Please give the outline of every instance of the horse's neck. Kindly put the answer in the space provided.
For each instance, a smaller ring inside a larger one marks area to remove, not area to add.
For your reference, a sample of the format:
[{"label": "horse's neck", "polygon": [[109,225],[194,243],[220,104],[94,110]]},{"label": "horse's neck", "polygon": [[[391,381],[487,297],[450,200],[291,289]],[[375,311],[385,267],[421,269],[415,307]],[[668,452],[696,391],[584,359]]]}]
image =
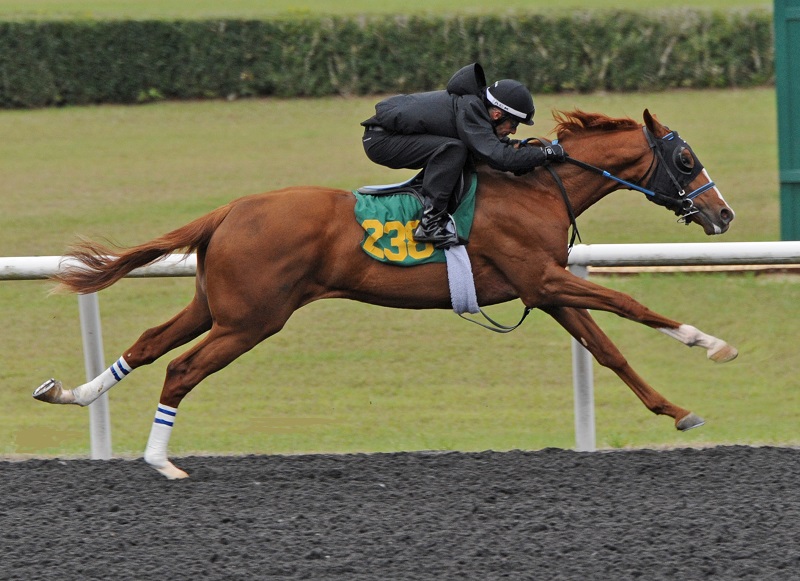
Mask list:
[{"label": "horse's neck", "polygon": [[[562,216],[567,225],[570,208],[577,217],[607,195],[624,186],[598,173],[567,163],[551,166],[563,185],[563,192],[555,179],[545,167],[539,167],[533,172],[516,177],[506,172],[499,172],[484,165],[478,166],[480,190],[478,197],[485,202],[483,212],[488,219],[499,222],[525,223],[535,230],[536,223],[542,220],[551,220],[556,216]],[[569,156],[599,168],[631,182],[638,182],[647,171],[652,155],[640,129],[631,131],[592,132],[567,138],[562,143]],[[569,206],[564,202],[564,194],[569,198]],[[520,203],[509,203],[510,199],[524,202]]]},{"label": "horse's neck", "polygon": [[[570,156],[632,183],[641,182],[648,170],[652,155],[641,130],[632,130],[601,134],[579,136],[564,142],[564,147]],[[594,171],[565,163],[562,170],[564,185],[576,215],[580,215],[590,207],[611,193],[625,187],[618,182]]]}]

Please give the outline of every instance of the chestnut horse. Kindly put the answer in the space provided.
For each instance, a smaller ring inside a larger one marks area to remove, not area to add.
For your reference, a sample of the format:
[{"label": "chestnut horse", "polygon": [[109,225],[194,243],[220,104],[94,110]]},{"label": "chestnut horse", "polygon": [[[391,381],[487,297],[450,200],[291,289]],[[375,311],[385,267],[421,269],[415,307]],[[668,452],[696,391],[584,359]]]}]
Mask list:
[{"label": "chestnut horse", "polygon": [[[164,236],[129,249],[110,249],[91,242],[80,243],[67,254],[83,264],[66,268],[53,277],[63,288],[80,293],[95,292],[110,286],[132,271],[182,249],[197,253],[196,293],[189,305],[163,325],[147,330],[112,366],[92,381],[68,391],[52,378],[34,391],[34,398],[53,403],[88,405],[131,372],[207,332],[205,338],[169,364],[144,459],[169,479],[188,476],[168,460],[167,446],[179,404],[196,385],[281,329],[295,310],[318,299],[345,298],[388,307],[412,309],[450,309],[450,296],[445,264],[436,263],[404,268],[376,261],[358,247],[365,233],[354,217],[355,198],[351,192],[320,187],[294,187],[240,198]],[[572,220],[608,194],[620,188],[637,189],[711,235],[726,232],[734,214],[687,143],[644,110],[644,126],[631,119],[620,119],[577,111],[556,114],[558,137],[570,157],[567,163],[518,176],[479,166],[475,213],[468,249],[479,304],[485,306],[520,298],[526,307],[544,310],[590,351],[599,363],[613,370],[652,412],[672,417],[678,430],[686,430],[704,423],[697,415],[668,401],[639,376],[591,317],[589,309],[608,311],[658,330],[688,346],[705,347],[708,358],[720,363],[735,358],[737,350],[722,340],[651,311],[628,296],[573,275],[567,270],[568,250],[567,236]]]}]

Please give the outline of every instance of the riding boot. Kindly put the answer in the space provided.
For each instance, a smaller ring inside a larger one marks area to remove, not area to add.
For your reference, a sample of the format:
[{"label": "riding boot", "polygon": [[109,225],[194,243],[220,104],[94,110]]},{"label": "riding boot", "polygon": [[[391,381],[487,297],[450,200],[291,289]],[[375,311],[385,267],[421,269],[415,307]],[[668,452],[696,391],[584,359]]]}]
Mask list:
[{"label": "riding boot", "polygon": [[457,233],[448,231],[447,228],[450,218],[445,208],[438,211],[430,201],[425,202],[420,222],[413,235],[415,241],[421,243],[433,243],[434,247],[442,249],[448,248],[459,243]]}]

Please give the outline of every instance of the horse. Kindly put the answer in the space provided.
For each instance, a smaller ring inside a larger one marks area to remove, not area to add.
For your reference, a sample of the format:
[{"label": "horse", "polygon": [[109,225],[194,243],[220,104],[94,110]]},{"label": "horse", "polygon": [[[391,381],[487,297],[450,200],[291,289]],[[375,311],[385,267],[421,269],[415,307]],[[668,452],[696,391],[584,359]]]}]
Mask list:
[{"label": "horse", "polygon": [[[376,261],[359,247],[365,233],[354,217],[355,196],[353,192],[316,186],[299,186],[238,198],[165,235],[131,248],[111,247],[87,240],[74,244],[65,256],[73,258],[52,277],[60,290],[89,294],[107,288],[135,269],[153,263],[180,249],[197,255],[196,293],[188,305],[167,322],[145,331],[119,359],[96,378],[71,390],[52,378],[34,390],[33,398],[50,403],[88,405],[139,367],[150,364],[168,352],[206,333],[205,337],[169,363],[144,456],[145,462],[170,480],[189,476],[168,459],[168,443],[180,402],[199,383],[280,330],[296,309],[320,299],[339,298],[402,309],[448,309],[451,303],[446,267],[442,262],[403,267]],[[699,416],[668,401],[632,369],[623,355],[593,320],[589,310],[607,311],[657,330],[686,345],[703,347],[712,361],[725,362],[738,356],[735,347],[690,325],[657,314],[625,294],[576,276],[568,271],[568,235],[575,218],[610,193],[620,189],[640,190],[653,202],[675,212],[685,224],[697,224],[708,236],[726,233],[735,215],[689,145],[645,109],[643,122],[582,111],[554,111],[557,138],[568,154],[567,162],[516,175],[477,164],[478,184],[471,236],[467,246],[479,306],[493,305],[520,298],[526,309],[542,309],[591,353],[599,364],[613,370],[651,412],[671,417],[677,430],[689,430],[705,423]]]}]

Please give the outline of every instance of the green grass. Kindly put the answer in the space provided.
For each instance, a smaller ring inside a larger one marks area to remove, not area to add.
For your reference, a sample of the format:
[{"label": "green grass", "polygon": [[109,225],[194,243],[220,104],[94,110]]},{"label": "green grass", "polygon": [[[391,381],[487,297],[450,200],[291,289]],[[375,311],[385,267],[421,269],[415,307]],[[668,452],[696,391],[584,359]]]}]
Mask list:
[{"label": "green grass", "polygon": [[[518,332],[497,337],[448,313],[389,310],[343,301],[322,301],[298,311],[283,331],[200,385],[182,404],[171,447],[171,453],[271,453],[570,447],[574,444],[569,339],[559,326],[537,311]],[[110,237],[128,245],[150,239],[240,195],[302,183],[347,187],[397,181],[408,174],[373,165],[362,153],[358,122],[371,114],[375,98],[168,103],[136,107],[99,107],[0,112],[0,173],[0,255],[57,255],[79,234]],[[729,340],[742,351],[739,360],[720,366],[708,362],[701,350],[686,348],[659,333],[603,313],[596,317],[641,374],[670,399],[707,418],[707,426],[682,435],[676,432],[668,419],[651,415],[613,374],[595,366],[598,443],[601,447],[704,445],[714,443],[799,443],[794,316],[800,288],[794,280],[750,276],[654,275],[601,280],[667,315]],[[538,124],[517,136],[546,135],[552,126],[549,109],[577,107],[639,118],[646,106],[691,143],[738,214],[730,233],[718,241],[770,240],[779,237],[774,91],[760,89],[744,91],[674,92],[661,94],[555,95],[538,97]],[[30,391],[49,376],[61,378],[69,388],[84,380],[77,302],[73,296],[46,296],[46,282],[0,283],[0,307],[6,327],[0,338],[0,454],[87,455],[89,411],[70,406],[48,406],[30,399]],[[109,364],[145,329],[165,321],[186,304],[194,292],[191,279],[125,280],[100,295],[106,358]],[[586,243],[712,241],[697,228],[677,225],[672,215],[631,192],[618,192],[584,215],[578,223]],[[172,355],[137,371],[110,393],[114,453],[139,455],[144,446],[166,366]],[[490,309],[502,321],[516,320],[522,307],[516,302]],[[434,334],[436,341],[414,343],[420,328]]]},{"label": "green grass", "polygon": [[652,0],[646,3],[635,0],[615,0],[611,5],[604,0],[563,0],[555,4],[549,2],[525,0],[505,0],[501,7],[473,0],[439,0],[435,3],[388,0],[377,2],[370,0],[271,0],[267,2],[260,0],[193,0],[189,2],[182,0],[1,0],[0,5],[0,19],[139,19],[181,19],[232,18],[263,19],[279,17],[305,17],[315,15],[349,15],[366,14],[381,15],[404,14],[473,14],[529,12],[564,12],[574,10],[642,10],[690,8],[727,10],[733,8],[754,8],[771,9],[772,2],[753,0],[700,0],[690,3],[677,3],[667,0]]},{"label": "green grass", "polygon": [[[200,385],[183,403],[172,443],[172,453],[248,453],[349,452],[430,449],[458,450],[568,448],[574,445],[568,336],[538,311],[512,336],[493,336],[444,312],[421,313],[381,309],[343,301],[325,301],[300,310],[280,334]],[[741,348],[741,358],[722,366],[706,361],[703,350],[690,350],[653,331],[599,312],[597,319],[639,372],[670,399],[703,415],[709,423],[701,429],[678,434],[668,418],[652,416],[614,375],[602,368],[594,369],[598,445],[602,447],[687,446],[721,443],[758,444],[797,443],[798,397],[792,381],[800,371],[793,340],[796,331],[775,313],[793,311],[800,297],[800,287],[796,280],[773,280],[743,276],[661,275],[603,280],[605,284],[636,295],[652,307],[726,338]],[[62,406],[49,406],[30,400],[30,389],[53,373],[73,385],[84,378],[74,300],[37,297],[38,283],[4,284],[4,302],[10,310],[15,339],[2,341],[5,354],[15,347],[22,355],[12,366],[2,366],[2,453],[86,454],[88,410]],[[189,281],[126,281],[101,296],[107,354],[115,358],[144,326],[158,323],[180,308],[190,295]],[[143,448],[164,373],[165,361],[137,371],[111,392],[112,433],[116,454],[139,454]],[[416,329],[436,329],[438,340],[425,344],[410,340]],[[723,305],[674,300],[676,296],[703,297],[711,294],[724,297]],[[508,322],[520,313],[515,303],[491,311]],[[24,337],[32,337],[41,348],[33,348]],[[31,302],[40,308],[29,317]]]},{"label": "green grass", "polygon": [[[372,115],[375,98],[331,98],[315,100],[247,100],[228,102],[163,103],[139,107],[113,106],[1,112],[0,129],[4,138],[0,144],[0,197],[5,211],[0,214],[0,252],[7,256],[58,254],[76,235],[109,236],[127,245],[152,238],[232,199],[246,194],[300,184],[323,184],[347,189],[369,183],[388,183],[410,176],[413,172],[393,171],[369,162],[360,146],[360,121]],[[554,124],[549,111],[576,107],[640,120],[646,107],[690,142],[739,216],[725,241],[773,240],[779,237],[775,96],[772,88],[741,91],[676,92],[648,94],[538,95],[536,126],[519,130],[517,137],[550,135]],[[669,213],[658,210],[636,192],[621,192],[604,200],[582,218],[579,227],[586,242],[639,242],[710,241],[698,228],[679,227]]]}]

